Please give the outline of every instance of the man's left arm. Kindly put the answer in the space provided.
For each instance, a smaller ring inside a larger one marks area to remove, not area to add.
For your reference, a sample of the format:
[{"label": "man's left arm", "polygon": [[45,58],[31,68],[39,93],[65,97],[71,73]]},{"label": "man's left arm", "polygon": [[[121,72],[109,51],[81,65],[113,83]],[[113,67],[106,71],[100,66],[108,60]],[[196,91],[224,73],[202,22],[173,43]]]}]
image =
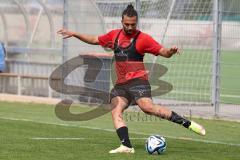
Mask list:
[{"label": "man's left arm", "polygon": [[175,54],[180,54],[179,49],[178,47],[174,46],[170,48],[166,48],[162,47],[159,51],[159,55],[160,55],[166,58],[170,58],[171,57]]}]

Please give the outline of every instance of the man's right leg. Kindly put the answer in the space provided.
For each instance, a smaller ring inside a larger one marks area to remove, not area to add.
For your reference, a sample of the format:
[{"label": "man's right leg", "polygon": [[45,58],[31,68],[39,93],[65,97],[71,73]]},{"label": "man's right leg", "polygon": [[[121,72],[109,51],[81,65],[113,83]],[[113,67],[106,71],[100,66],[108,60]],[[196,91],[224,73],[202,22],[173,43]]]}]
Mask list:
[{"label": "man's right leg", "polygon": [[110,151],[109,153],[135,153],[134,148],[132,148],[132,146],[130,142],[128,133],[128,129],[125,122],[123,118],[123,113],[126,108],[128,105],[128,101],[127,99],[123,97],[118,96],[111,99],[111,105],[112,109],[111,114],[112,112],[112,117],[113,123],[120,140],[122,144],[120,147]]}]

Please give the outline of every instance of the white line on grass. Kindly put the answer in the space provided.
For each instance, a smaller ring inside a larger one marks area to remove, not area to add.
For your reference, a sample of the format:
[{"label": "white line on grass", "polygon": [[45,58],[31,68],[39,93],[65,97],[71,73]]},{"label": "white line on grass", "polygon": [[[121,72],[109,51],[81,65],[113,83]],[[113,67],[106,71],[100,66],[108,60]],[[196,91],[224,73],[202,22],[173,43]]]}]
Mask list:
[{"label": "white line on grass", "polygon": [[[44,122],[31,120],[29,119],[22,119],[14,118],[4,117],[0,117],[0,119],[11,120],[17,121],[21,121],[37,123],[51,125],[56,125],[60,126],[73,127],[82,128],[98,130],[112,132],[117,132],[113,129],[106,129],[97,127],[81,126],[76,125],[72,124],[68,124],[52,123]],[[167,138],[175,139],[179,140],[183,140],[199,142],[213,144],[219,144],[224,145],[235,146],[240,147],[240,144],[236,143],[228,143],[216,141],[207,140],[197,139],[188,138],[180,137],[175,137],[173,136],[161,135]],[[151,134],[148,134],[140,132],[131,132],[129,133],[136,134],[137,134],[145,136],[149,136]],[[132,139],[131,137],[130,139]]]},{"label": "white line on grass", "polygon": [[[89,140],[94,138],[89,138],[75,137],[36,137],[32,138],[29,139],[33,140]],[[139,138],[134,137],[129,139],[133,140],[146,139],[146,137]],[[107,139],[109,138],[104,138]]]},{"label": "white line on grass", "polygon": [[35,138],[31,138],[29,139],[36,140],[84,140],[87,138],[72,138],[66,137],[62,138],[58,137],[53,137],[49,138],[45,137],[33,137]]}]

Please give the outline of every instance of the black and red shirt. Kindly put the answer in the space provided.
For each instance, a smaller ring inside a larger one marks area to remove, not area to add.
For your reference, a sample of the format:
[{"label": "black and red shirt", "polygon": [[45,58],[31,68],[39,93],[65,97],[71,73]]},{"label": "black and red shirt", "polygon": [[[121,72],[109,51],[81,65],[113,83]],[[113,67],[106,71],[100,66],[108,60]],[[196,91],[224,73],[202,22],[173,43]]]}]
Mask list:
[{"label": "black and red shirt", "polygon": [[138,30],[134,33],[130,35],[126,35],[122,29],[117,29],[111,31],[104,35],[98,36],[99,44],[104,47],[110,48],[115,51],[114,52],[114,57],[116,62],[115,65],[117,77],[117,82],[115,83],[123,83],[127,82],[127,81],[135,78],[139,78],[147,80],[148,79],[147,75],[147,71],[145,70],[143,62],[143,58],[145,53],[149,53],[157,56],[162,46],[157,42],[150,36],[149,35]]}]

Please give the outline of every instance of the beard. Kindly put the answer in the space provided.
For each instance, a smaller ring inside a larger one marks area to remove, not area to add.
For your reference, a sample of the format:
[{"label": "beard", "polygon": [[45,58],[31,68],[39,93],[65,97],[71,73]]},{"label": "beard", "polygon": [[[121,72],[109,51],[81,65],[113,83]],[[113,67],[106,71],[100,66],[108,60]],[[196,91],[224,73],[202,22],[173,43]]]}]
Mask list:
[{"label": "beard", "polygon": [[131,35],[134,34],[136,30],[131,29],[133,30],[129,30],[125,28],[124,27],[124,31],[127,35]]}]

